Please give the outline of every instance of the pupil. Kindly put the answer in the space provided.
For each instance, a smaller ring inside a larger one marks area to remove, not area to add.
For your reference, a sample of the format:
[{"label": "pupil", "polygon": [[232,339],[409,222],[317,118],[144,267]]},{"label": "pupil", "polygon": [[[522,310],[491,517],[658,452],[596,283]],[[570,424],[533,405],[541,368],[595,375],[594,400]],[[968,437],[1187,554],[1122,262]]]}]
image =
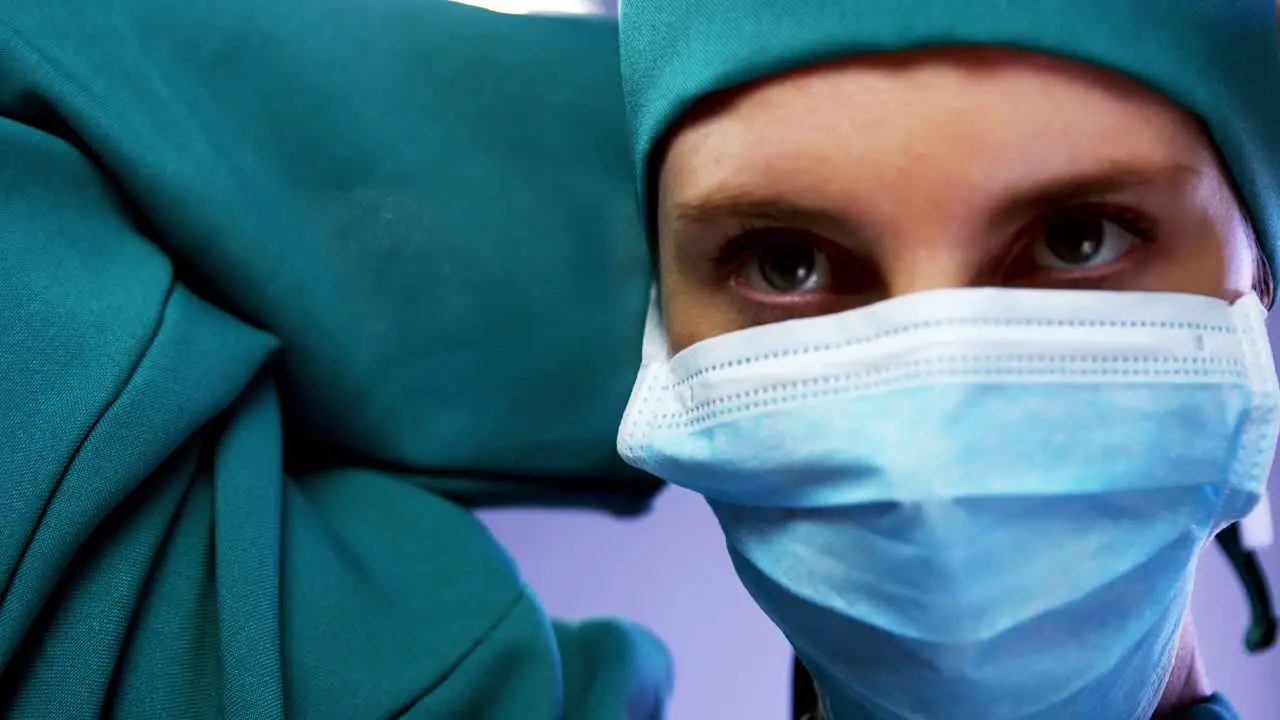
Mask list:
[{"label": "pupil", "polygon": [[761,276],[772,289],[784,292],[791,292],[803,288],[815,274],[817,259],[813,246],[797,243],[777,246],[763,252],[759,261]]},{"label": "pupil", "polygon": [[1101,218],[1080,216],[1065,216],[1050,222],[1045,229],[1045,238],[1046,246],[1050,253],[1066,264],[1085,264],[1094,258],[1102,248],[1105,232],[1104,222]]}]

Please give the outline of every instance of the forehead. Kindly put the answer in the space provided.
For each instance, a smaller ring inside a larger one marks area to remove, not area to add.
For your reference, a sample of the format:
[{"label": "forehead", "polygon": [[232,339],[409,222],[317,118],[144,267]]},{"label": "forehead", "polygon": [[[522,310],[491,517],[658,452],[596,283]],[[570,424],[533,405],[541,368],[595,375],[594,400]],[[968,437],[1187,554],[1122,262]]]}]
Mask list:
[{"label": "forehead", "polygon": [[743,185],[764,183],[781,192],[803,192],[809,197],[855,191],[858,178],[880,185],[900,179],[926,186],[932,181],[972,188],[1019,183],[1025,175],[1047,170],[1056,173],[1095,172],[1108,166],[1216,165],[1216,157],[1196,118],[1156,93],[1123,76],[1083,64],[1012,50],[956,49],[887,55],[822,66],[776,78],[709,100],[690,114],[673,136],[661,174],[660,199],[731,192]]}]

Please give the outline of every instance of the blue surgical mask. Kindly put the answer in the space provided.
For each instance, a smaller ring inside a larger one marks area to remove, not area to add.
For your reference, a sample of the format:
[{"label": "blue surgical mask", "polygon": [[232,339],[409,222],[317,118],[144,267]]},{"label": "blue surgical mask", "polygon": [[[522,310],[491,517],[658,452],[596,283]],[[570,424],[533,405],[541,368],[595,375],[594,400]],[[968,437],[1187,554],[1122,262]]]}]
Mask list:
[{"label": "blue surgical mask", "polygon": [[842,313],[757,327],[710,339],[670,356],[656,307],[651,309],[644,361],[619,433],[618,450],[628,462],[705,496],[721,525],[739,578],[812,671],[831,719],[1149,719],[1167,680],[1199,550],[1218,528],[1244,517],[1260,500],[1275,449],[1280,399],[1260,302],[1252,295],[1235,302],[1182,294],[954,288],[911,295]]}]

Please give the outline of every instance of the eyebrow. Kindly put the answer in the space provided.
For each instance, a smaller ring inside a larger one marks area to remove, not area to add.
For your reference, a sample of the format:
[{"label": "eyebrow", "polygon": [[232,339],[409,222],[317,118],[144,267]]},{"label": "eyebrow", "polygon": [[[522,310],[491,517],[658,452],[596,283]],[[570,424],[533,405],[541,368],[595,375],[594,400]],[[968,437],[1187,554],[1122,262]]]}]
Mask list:
[{"label": "eyebrow", "polygon": [[[1165,166],[1114,166],[1100,170],[1051,179],[1013,193],[1002,204],[995,222],[1001,224],[1051,208],[1143,189],[1185,182],[1201,174],[1201,170],[1193,165],[1179,163]],[[767,195],[744,186],[715,189],[696,199],[677,203],[672,214],[679,225],[705,226],[729,220],[748,221],[819,228],[840,228],[865,237],[867,229],[853,218],[821,208]]]},{"label": "eyebrow", "polygon": [[1162,166],[1115,166],[1099,171],[1050,180],[1013,194],[998,213],[1000,221],[1007,221],[1033,214],[1037,211],[1134,191],[1185,184],[1201,175],[1201,169],[1193,165],[1181,163]]}]

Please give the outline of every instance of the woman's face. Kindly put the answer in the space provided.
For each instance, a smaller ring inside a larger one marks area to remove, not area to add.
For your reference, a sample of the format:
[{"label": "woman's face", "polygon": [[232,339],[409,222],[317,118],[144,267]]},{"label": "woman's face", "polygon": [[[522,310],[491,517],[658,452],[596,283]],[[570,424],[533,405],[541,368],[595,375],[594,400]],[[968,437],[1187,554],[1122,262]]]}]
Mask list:
[{"label": "woman's face", "polygon": [[1255,270],[1252,237],[1211,143],[1194,117],[1133,81],[1086,66],[1021,52],[971,49],[920,52],[853,61],[790,74],[703,104],[673,135],[660,175],[657,212],[663,309],[673,352],[710,337],[755,325],[854,308],[899,295],[943,287],[988,286],[1185,292],[1235,299],[1251,289]]}]

